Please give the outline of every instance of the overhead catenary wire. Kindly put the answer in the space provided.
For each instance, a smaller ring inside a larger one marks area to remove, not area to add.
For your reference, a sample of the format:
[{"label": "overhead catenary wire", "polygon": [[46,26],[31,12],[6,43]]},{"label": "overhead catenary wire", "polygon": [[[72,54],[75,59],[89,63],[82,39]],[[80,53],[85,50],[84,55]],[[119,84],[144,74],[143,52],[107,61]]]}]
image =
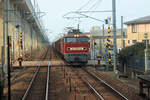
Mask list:
[{"label": "overhead catenary wire", "polygon": [[[62,16],[65,18],[70,19],[78,19],[78,24],[79,26],[80,19],[83,18],[91,18],[99,21],[104,22],[104,21],[98,19],[90,16],[88,15],[90,14],[94,12],[96,13],[97,12],[113,12],[111,11],[93,11],[93,7],[95,10],[98,6],[102,1],[103,0],[93,0],[95,1],[91,0],[88,0],[87,2],[76,11],[69,12]],[[66,16],[74,13],[75,14],[82,15],[78,17],[74,16],[71,16],[73,17],[69,16],[68,17]],[[87,15],[83,14],[84,13],[90,13]],[[83,10],[84,8],[84,12]]]},{"label": "overhead catenary wire", "polygon": [[88,2],[78,9],[78,11],[81,10],[89,4],[92,0],[89,0]]},{"label": "overhead catenary wire", "polygon": [[[103,0],[99,0],[93,4],[88,10],[88,11],[93,10],[93,8],[96,9],[101,2]],[[94,8],[94,7],[95,7],[96,8]]]}]

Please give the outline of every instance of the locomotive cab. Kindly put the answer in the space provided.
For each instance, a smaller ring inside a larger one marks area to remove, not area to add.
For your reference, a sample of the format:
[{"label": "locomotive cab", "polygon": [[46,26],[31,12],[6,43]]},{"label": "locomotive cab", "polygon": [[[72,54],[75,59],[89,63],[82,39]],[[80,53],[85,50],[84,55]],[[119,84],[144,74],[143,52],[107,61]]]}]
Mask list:
[{"label": "locomotive cab", "polygon": [[70,64],[75,65],[86,64],[88,62],[88,58],[89,46],[89,39],[86,35],[74,34],[72,35],[66,35],[64,38],[64,58],[65,58],[67,62],[72,63]]}]

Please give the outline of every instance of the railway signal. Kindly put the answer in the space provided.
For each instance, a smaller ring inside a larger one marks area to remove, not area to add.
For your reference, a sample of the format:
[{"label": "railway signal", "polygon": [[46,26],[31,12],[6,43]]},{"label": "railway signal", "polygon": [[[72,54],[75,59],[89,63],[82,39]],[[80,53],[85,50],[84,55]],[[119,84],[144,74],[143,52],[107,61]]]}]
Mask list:
[{"label": "railway signal", "polygon": [[20,46],[22,51],[23,47],[23,42],[22,44],[23,40],[23,34],[24,33],[20,32]]},{"label": "railway signal", "polygon": [[108,31],[107,42],[106,46],[108,54],[108,62],[110,65],[112,60],[111,59],[111,39],[110,41],[111,33],[110,35],[111,31],[110,24],[108,24]]}]

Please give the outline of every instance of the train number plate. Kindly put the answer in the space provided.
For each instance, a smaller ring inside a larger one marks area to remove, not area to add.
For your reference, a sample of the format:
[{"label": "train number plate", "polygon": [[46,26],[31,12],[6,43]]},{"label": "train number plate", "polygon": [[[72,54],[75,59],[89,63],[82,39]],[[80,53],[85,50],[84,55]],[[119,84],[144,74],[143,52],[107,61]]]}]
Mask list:
[{"label": "train number plate", "polygon": [[82,50],[82,47],[75,47],[73,48],[71,49],[73,50]]}]

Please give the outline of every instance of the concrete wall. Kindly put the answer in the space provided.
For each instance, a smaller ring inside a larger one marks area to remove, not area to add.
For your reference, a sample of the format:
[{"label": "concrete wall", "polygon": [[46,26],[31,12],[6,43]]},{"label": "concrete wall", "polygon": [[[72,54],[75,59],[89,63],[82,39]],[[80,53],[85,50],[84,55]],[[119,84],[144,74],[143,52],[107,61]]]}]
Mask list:
[{"label": "concrete wall", "polygon": [[[11,41],[11,45],[12,45],[10,49],[11,58],[14,62],[18,58],[20,54],[24,56],[23,57],[24,59],[26,54],[30,55],[34,55],[34,51],[37,51],[37,47],[39,46],[38,50],[42,50],[47,47],[42,43],[42,39],[44,38],[39,37],[38,33],[39,34],[42,34],[37,32],[36,33],[37,27],[34,26],[35,22],[33,24],[33,22],[26,19],[24,15],[25,13],[23,12],[30,12],[28,11],[22,7],[21,7],[10,0],[10,4],[9,6],[11,11],[9,11],[9,21],[8,28],[9,26],[8,32],[9,30],[9,35],[11,38],[10,43]],[[4,0],[1,1],[3,2],[0,2],[0,47],[3,46],[3,40],[4,40],[3,35],[3,29],[4,7]],[[21,50],[19,44],[18,46],[18,41],[20,41],[20,35],[21,31],[23,34],[23,50]],[[16,26],[19,25],[19,26],[17,29]],[[1,53],[0,55],[0,61],[1,59]],[[4,45],[5,47],[6,45],[6,44]],[[5,54],[4,57],[6,54],[5,52]]]},{"label": "concrete wall", "polygon": [[2,51],[1,47],[3,46],[3,15],[4,13],[3,12],[4,8],[3,10],[4,6],[4,4],[1,0],[0,5],[0,64],[2,60],[1,56],[2,58],[1,51],[2,53],[1,49]]}]

